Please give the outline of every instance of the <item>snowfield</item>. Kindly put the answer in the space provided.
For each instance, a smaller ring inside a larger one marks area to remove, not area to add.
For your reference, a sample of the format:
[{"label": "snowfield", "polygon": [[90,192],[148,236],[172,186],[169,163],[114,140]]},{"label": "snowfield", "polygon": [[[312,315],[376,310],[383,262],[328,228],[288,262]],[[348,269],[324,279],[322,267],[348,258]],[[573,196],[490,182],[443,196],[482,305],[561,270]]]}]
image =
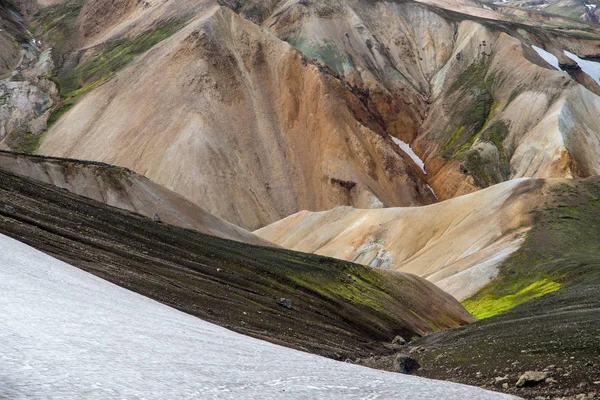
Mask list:
[{"label": "snowfield", "polygon": [[0,398],[19,399],[174,399],[178,398],[219,399],[436,399],[506,399],[511,397],[472,387],[373,370],[296,351],[244,336],[206,322],[109,283],[53,258],[17,241],[0,235],[0,314],[3,318],[0,333]]}]

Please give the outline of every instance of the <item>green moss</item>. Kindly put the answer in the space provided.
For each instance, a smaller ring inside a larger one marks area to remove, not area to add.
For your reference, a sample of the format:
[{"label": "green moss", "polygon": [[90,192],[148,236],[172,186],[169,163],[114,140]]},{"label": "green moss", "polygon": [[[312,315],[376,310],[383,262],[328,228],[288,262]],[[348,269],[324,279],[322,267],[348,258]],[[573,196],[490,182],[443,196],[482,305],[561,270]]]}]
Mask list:
[{"label": "green moss", "polygon": [[493,114],[497,104],[494,100],[489,90],[490,85],[493,84],[493,77],[487,73],[489,66],[489,58],[484,56],[482,59],[473,63],[459,75],[450,87],[449,92],[451,93],[460,91],[461,95],[465,95],[466,103],[460,105],[461,111],[456,114],[460,122],[458,127],[453,130],[446,139],[439,154],[447,159],[456,159],[468,151],[479,137],[489,120]]},{"label": "green moss", "polygon": [[293,274],[291,279],[297,284],[307,288],[325,297],[332,299],[341,298],[350,303],[366,306],[376,311],[383,311],[384,309],[376,299],[382,294],[378,291],[373,289],[373,287],[380,287],[381,283],[380,279],[372,272],[361,269],[347,268],[343,271],[345,275],[344,279],[331,279],[329,271],[324,271],[307,273]]},{"label": "green moss", "polygon": [[72,0],[64,3],[42,8],[33,16],[30,28],[37,38],[42,38],[43,41],[52,43],[53,51],[59,56],[66,52],[70,46],[70,42],[75,36],[75,22],[87,0]]},{"label": "green moss", "polygon": [[59,106],[54,109],[48,121],[48,128],[58,121],[77,101],[81,97],[104,83],[114,76],[118,71],[127,65],[138,56],[174,33],[182,26],[183,22],[178,20],[169,22],[153,31],[147,32],[131,40],[124,39],[112,41],[97,48],[97,54],[84,60],[74,68],[62,70],[58,75],[50,77],[58,86],[61,99]]},{"label": "green moss", "polygon": [[43,134],[35,134],[28,132],[25,133],[15,133],[9,138],[8,143],[10,147],[14,151],[24,153],[34,153],[39,148]]},{"label": "green moss", "polygon": [[478,319],[488,318],[499,313],[515,307],[517,305],[532,299],[557,290],[562,286],[560,283],[554,282],[547,279],[543,279],[526,286],[515,293],[499,297],[488,294],[485,296],[474,299],[468,299],[462,303],[467,310]]},{"label": "green moss", "polygon": [[597,179],[571,184],[555,184],[550,189],[551,195],[548,203],[533,212],[534,227],[529,231],[521,248],[500,265],[498,278],[463,304],[480,317],[489,316],[508,309],[533,298],[557,289],[577,291],[578,286],[600,281],[600,204],[596,201],[600,196],[600,183]]},{"label": "green moss", "polygon": [[118,71],[127,65],[138,56],[168,37],[180,28],[182,24],[176,21],[168,23],[150,32],[145,33],[131,40],[122,39],[115,40],[103,45],[98,50],[98,54],[83,61],[73,69],[62,71],[56,78],[62,96],[68,98],[77,98],[105,82],[109,79]]}]

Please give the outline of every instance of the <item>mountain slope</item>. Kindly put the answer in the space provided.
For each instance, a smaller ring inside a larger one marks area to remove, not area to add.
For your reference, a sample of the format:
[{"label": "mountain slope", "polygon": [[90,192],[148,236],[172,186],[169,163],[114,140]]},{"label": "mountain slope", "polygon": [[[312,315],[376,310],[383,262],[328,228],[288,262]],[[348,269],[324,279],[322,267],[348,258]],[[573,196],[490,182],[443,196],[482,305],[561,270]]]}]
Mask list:
[{"label": "mountain slope", "polygon": [[87,197],[114,207],[132,211],[150,218],[157,218],[162,222],[196,230],[202,233],[251,244],[265,246],[274,246],[270,242],[263,240],[248,232],[216,217],[175,193],[129,170],[104,164],[75,160],[61,159],[6,152],[0,152],[0,169],[56,186],[76,194]]},{"label": "mountain slope", "polygon": [[[367,354],[388,354],[393,351],[389,344],[397,334],[408,338],[470,322],[472,318],[457,301],[427,281],[408,275],[375,269],[323,257],[279,249],[253,246],[223,239],[165,224],[79,196],[58,188],[0,170],[0,232],[119,285],[211,322],[246,334],[290,347],[342,359]],[[277,303],[280,298],[292,299],[293,309],[287,309]]]},{"label": "mountain slope", "polygon": [[262,398],[266,399],[319,397],[324,399],[378,397],[434,399],[509,399],[504,395],[466,386],[383,372],[334,361],[281,347],[240,335],[193,317],[111,284],[50,257],[0,234],[0,310],[9,323],[0,333],[4,353],[0,363],[3,374],[0,396],[16,399],[37,397],[62,399],[73,398],[103,399],[117,397],[156,399],[196,397],[206,399]]},{"label": "mountain slope", "polygon": [[[479,18],[409,1],[332,0],[327,2],[273,2],[260,7],[263,30],[226,9],[207,2],[190,18],[186,3],[180,4],[178,22],[160,25],[149,9],[136,12],[135,24],[123,16],[122,28],[97,36],[116,40],[117,45],[91,41],[73,75],[84,85],[65,90],[76,104],[49,130],[38,152],[42,154],[97,160],[130,168],[179,193],[219,217],[247,229],[259,228],[303,209],[317,211],[345,205],[361,208],[423,205],[461,195],[501,182],[521,177],[562,178],[591,176],[600,172],[600,120],[600,85],[585,77],[575,62],[564,54],[564,49],[588,58],[597,54],[598,36],[593,32],[579,32]],[[556,55],[571,75],[551,68],[531,46],[541,46]],[[424,173],[388,136],[409,143],[425,163]],[[248,16],[255,3],[229,4]],[[289,42],[303,54],[299,54],[276,38]],[[132,65],[110,77],[133,59]],[[99,78],[94,71],[111,71]],[[147,19],[146,28],[134,28]],[[62,88],[73,82],[64,78]],[[92,92],[78,100],[81,92]]]},{"label": "mountain slope", "polygon": [[488,284],[498,274],[496,266],[523,244],[523,235],[531,225],[531,211],[541,202],[552,183],[535,179],[522,179],[511,181],[467,195],[425,207],[407,208],[390,208],[379,210],[358,210],[345,207],[319,213],[301,212],[254,232],[259,236],[286,248],[329,256],[372,266],[412,273],[428,279],[460,300],[469,297]]},{"label": "mountain slope", "polygon": [[57,122],[46,135],[39,152],[44,154],[102,161],[130,168],[182,195],[216,215],[244,228],[258,228],[302,209],[326,209],[342,204],[369,207],[427,204],[435,200],[420,179],[410,158],[396,147],[364,103],[321,67],[312,64],[291,47],[224,7],[200,15],[173,36],[161,42],[110,81],[88,94]]},{"label": "mountain slope", "polygon": [[463,194],[507,180],[523,177],[587,177],[598,173],[598,120],[600,99],[592,93],[600,88],[597,83],[588,82],[589,91],[564,74],[549,67],[532,49],[531,44],[545,47],[559,58],[560,62],[579,69],[562,51],[568,50],[584,57],[597,56],[599,37],[595,34],[569,34],[555,29],[480,18],[408,1],[388,1],[339,0],[326,2],[282,2],[263,25],[279,37],[327,65],[357,91],[369,93],[373,106],[384,122],[388,133],[411,144],[419,156],[425,161],[426,179],[441,200]]},{"label": "mountain slope", "polygon": [[[482,319],[467,327],[430,335],[414,343],[419,348],[415,354],[424,367],[419,375],[499,389],[507,382],[507,392],[529,398],[543,397],[547,398],[594,399],[598,397],[597,378],[600,373],[600,324],[600,228],[600,177],[578,181],[566,180],[551,186],[547,194],[532,213],[533,225],[522,246],[500,265],[498,277],[489,285],[463,304]],[[515,384],[522,373],[528,370],[544,371],[553,379],[533,387],[517,388]],[[392,359],[378,359],[379,367],[390,368]]]}]

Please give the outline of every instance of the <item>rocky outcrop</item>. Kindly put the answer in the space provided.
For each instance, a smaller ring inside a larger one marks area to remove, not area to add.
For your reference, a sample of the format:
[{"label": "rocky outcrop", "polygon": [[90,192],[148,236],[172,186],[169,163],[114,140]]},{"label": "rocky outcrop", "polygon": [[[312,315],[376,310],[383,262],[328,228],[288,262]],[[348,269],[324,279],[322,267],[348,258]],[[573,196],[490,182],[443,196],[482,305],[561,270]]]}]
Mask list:
[{"label": "rocky outcrop", "polygon": [[42,51],[40,44],[27,29],[24,20],[10,4],[1,4],[0,9],[0,64],[0,148],[9,148],[24,151],[36,151],[41,134],[46,130],[50,111],[58,96],[58,92],[55,84],[46,78],[54,68],[50,50]]}]

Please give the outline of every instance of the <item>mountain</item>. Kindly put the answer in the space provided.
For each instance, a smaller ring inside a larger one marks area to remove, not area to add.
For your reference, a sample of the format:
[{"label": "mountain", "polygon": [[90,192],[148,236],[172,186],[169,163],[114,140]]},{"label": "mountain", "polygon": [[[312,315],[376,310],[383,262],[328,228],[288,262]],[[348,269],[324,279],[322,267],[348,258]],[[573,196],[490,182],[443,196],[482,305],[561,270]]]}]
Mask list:
[{"label": "mountain", "polygon": [[[88,94],[55,124],[42,141],[39,153],[96,160],[127,167],[179,193],[218,216],[244,228],[258,228],[304,208],[328,209],[339,204],[350,204],[360,207],[380,207],[384,205],[415,205],[435,200],[413,171],[410,160],[397,150],[380,126],[375,123],[366,106],[336,79],[308,61],[300,52],[225,8],[210,8],[168,39],[164,40],[110,81]],[[149,100],[150,104],[141,104],[140,99]]]},{"label": "mountain", "polygon": [[[338,359],[354,358],[372,354],[389,354],[395,352],[391,342],[398,335],[411,339],[442,329],[459,326],[472,321],[472,316],[453,298],[432,284],[414,276],[375,269],[324,257],[231,241],[166,224],[77,195],[51,185],[0,170],[0,233],[19,240],[50,255],[109,281],[187,313],[247,335],[289,347]],[[283,298],[291,300],[293,308],[282,307],[277,301]]]},{"label": "mountain", "polygon": [[51,399],[80,398],[103,399],[121,396],[151,399],[200,397],[204,399],[281,398],[300,399],[316,395],[322,399],[347,398],[356,399],[374,395],[402,399],[438,399],[440,395],[447,399],[508,399],[513,397],[467,386],[377,371],[288,349],[238,334],[193,317],[97,278],[0,234],[0,265],[0,311],[10,323],[0,333],[3,345],[3,357],[0,364],[5,372],[0,390],[0,396],[17,399],[41,397]]},{"label": "mountain", "polygon": [[177,194],[129,170],[101,163],[11,153],[0,151],[0,169],[41,182],[48,183],[76,194],[90,198],[108,205],[137,213],[150,218],[154,218],[165,223],[196,230],[201,233],[261,246],[274,246],[273,244],[214,216]]},{"label": "mountain", "polygon": [[[69,57],[79,57],[76,67],[64,61],[56,79],[69,107],[75,103],[45,134],[38,151],[42,154],[100,161],[127,167],[186,197],[217,216],[247,229],[257,229],[304,209],[319,211],[342,205],[364,208],[426,205],[508,180],[524,177],[554,178],[587,177],[598,173],[598,85],[581,74],[579,65],[564,54],[563,49],[585,58],[596,55],[599,38],[593,27],[563,29],[467,15],[420,3],[334,0],[326,2],[272,2],[260,9],[262,28],[215,4],[202,2],[199,11],[191,11],[186,2],[149,3],[110,13],[99,2],[85,4],[74,21],[76,34]],[[99,25],[99,34],[80,33],[92,5],[117,20]],[[570,74],[554,69],[534,50],[533,44],[555,55]],[[424,163],[423,171],[393,140],[409,143]],[[241,10],[251,18],[248,3]],[[43,22],[47,11],[41,10],[38,19]],[[38,34],[49,36],[53,30],[41,30]],[[531,110],[525,117],[521,111],[525,106]],[[168,11],[171,19],[157,18]]]},{"label": "mountain", "polygon": [[[39,156],[0,154],[0,232],[110,281],[205,320],[273,343],[381,369],[392,369],[397,351],[421,362],[419,375],[471,384],[532,398],[594,398],[598,373],[598,214],[600,153],[600,33],[594,1],[376,0],[113,0],[0,0],[0,148]],[[517,387],[516,381],[527,369],[547,376],[534,387]],[[399,334],[411,342],[405,347],[390,343]]]},{"label": "mountain", "polygon": [[526,232],[532,227],[532,212],[537,205],[546,201],[545,194],[564,180],[548,181],[537,179],[516,179],[470,194],[425,207],[403,208],[389,208],[377,210],[360,210],[343,207],[324,212],[301,212],[259,230],[254,233],[283,247],[304,252],[320,254],[376,267],[412,273],[426,278],[460,300],[468,298],[490,283],[498,274],[497,266],[521,246]]}]

